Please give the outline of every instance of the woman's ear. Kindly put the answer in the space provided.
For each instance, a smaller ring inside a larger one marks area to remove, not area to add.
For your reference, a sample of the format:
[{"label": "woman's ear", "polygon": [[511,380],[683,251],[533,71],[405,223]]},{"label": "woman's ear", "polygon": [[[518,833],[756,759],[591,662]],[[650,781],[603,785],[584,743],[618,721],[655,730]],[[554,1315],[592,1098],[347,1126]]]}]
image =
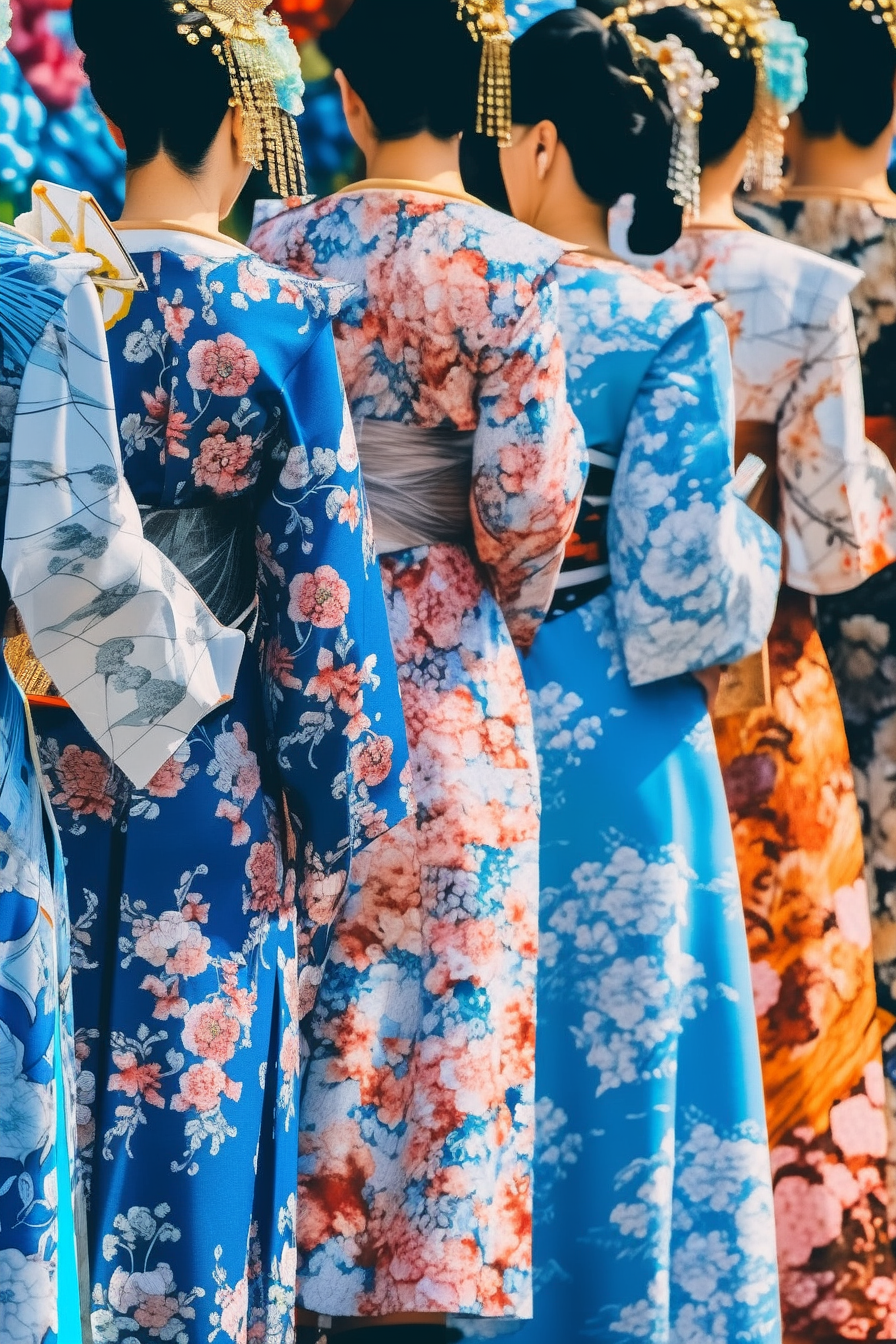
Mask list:
[{"label": "woman's ear", "polygon": [[542,120],[534,129],[536,144],[535,150],[536,158],[536,172],[539,181],[545,181],[554,163],[559,139],[557,129],[554,123],[548,120]]}]

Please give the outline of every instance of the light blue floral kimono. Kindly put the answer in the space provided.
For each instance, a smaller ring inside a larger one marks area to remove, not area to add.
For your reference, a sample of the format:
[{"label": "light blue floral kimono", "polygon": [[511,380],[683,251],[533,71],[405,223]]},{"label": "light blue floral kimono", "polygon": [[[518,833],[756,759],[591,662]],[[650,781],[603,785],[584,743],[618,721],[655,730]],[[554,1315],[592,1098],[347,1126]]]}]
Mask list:
[{"label": "light blue floral kimono", "polygon": [[760,648],[775,610],[781,547],[775,535],[733,495],[731,384],[726,335],[704,289],[690,294],[618,264],[569,258],[559,269],[570,396],[590,446],[590,479],[552,613],[524,664],[542,766],[541,931],[536,1078],[535,1315],[517,1338],[537,1344],[597,1339],[656,1344],[729,1344],[780,1339],[769,1161],[746,939],[726,803],[703,691],[689,674]]},{"label": "light blue floral kimono", "polygon": [[[190,587],[144,538],[134,502],[123,483],[101,312],[84,257],[54,257],[11,229],[0,227],[0,504],[3,543],[0,606],[5,617],[10,595],[52,674],[110,753],[138,782],[145,783],[206,711],[232,692],[244,638],[218,625]],[[83,1187],[70,1162],[74,1157],[75,1067],[71,1021],[70,935],[62,856],[41,790],[25,702],[0,657],[0,1340],[5,1344],[39,1344],[59,1338],[66,1344],[81,1339],[74,1229],[83,1245]],[[138,685],[153,687],[156,708],[135,717]],[[102,666],[111,656],[131,686],[116,691]]]}]

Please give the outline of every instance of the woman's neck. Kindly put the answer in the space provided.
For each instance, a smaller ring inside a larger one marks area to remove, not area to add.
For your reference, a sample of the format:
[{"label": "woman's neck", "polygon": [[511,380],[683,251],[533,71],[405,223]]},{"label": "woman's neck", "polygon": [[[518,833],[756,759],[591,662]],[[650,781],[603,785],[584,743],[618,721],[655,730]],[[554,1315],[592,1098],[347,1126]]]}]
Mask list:
[{"label": "woman's neck", "polygon": [[609,243],[608,212],[606,207],[596,204],[579,191],[557,190],[546,192],[535,217],[530,222],[532,226],[544,234],[586,250],[591,254],[609,259],[616,258]]},{"label": "woman's neck", "polygon": [[178,169],[165,155],[160,155],[154,160],[143,167],[130,171],[127,176],[125,202],[120,219],[121,224],[165,220],[191,227],[204,234],[217,234],[220,227],[220,193],[216,186],[201,173],[195,177],[189,177]]},{"label": "woman's neck", "polygon": [[828,190],[833,197],[842,189],[854,195],[863,195],[873,200],[896,200],[896,195],[890,189],[887,172],[892,136],[889,128],[872,145],[863,148],[852,143],[840,132],[830,138],[820,139],[808,137],[797,125],[789,139],[788,148],[791,166],[790,185],[795,189],[810,187],[816,190]]},{"label": "woman's neck", "polygon": [[735,149],[730,155],[716,163],[708,165],[702,170],[700,186],[700,212],[696,227],[745,228],[734,210],[734,197],[743,177],[744,157],[740,149]]},{"label": "woman's neck", "polygon": [[404,140],[376,141],[370,147],[366,155],[366,173],[369,178],[409,180],[426,184],[436,190],[450,191],[455,194],[464,194],[464,186],[460,171],[459,150],[459,136],[449,140],[441,140],[427,133],[422,133]]}]

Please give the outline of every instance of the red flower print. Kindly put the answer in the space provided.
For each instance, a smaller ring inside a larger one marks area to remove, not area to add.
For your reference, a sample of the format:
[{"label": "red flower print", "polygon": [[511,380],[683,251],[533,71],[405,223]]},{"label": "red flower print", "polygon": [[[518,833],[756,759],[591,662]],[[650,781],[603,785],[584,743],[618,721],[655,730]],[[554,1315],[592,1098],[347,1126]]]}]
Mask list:
[{"label": "red flower print", "polygon": [[190,1008],[185,1017],[182,1035],[184,1045],[194,1054],[222,1065],[233,1056],[240,1033],[240,1025],[228,1014],[228,1005],[220,998],[211,1002],[201,1003]]},{"label": "red flower print", "polygon": [[141,983],[140,988],[148,991],[155,997],[156,1001],[153,1010],[153,1017],[162,1020],[166,1020],[170,1017],[183,1018],[187,1012],[189,1006],[188,1001],[180,996],[179,989],[179,982],[177,978],[167,984],[157,976],[146,976]]},{"label": "red flower print", "polygon": [[391,770],[393,747],[392,740],[385,736],[375,736],[351,749],[351,767],[356,777],[371,788],[384,782]]},{"label": "red flower print", "polygon": [[160,422],[165,420],[168,412],[169,398],[168,394],[162,387],[157,387],[154,393],[142,392],[141,396],[150,418]]},{"label": "red flower print", "polygon": [[163,297],[158,297],[158,308],[163,315],[166,332],[177,344],[182,344],[186,330],[195,315],[195,311],[180,303],[173,304]]},{"label": "red flower print", "polygon": [[337,628],[341,626],[349,609],[350,594],[348,586],[330,565],[321,565],[311,574],[298,574],[290,581],[290,601],[288,609],[289,618],[295,622],[308,621],[318,628]]},{"label": "red flower print", "polygon": [[201,441],[199,456],[193,461],[192,472],[197,486],[207,486],[219,494],[228,494],[244,488],[252,483],[258,472],[245,471],[252,463],[254,445],[250,435],[239,435],[234,442],[227,440],[223,433],[217,432]]},{"label": "red flower print", "polygon": [[146,1298],[140,1306],[134,1311],[134,1319],[140,1326],[148,1329],[157,1334],[162,1328],[166,1326],[179,1309],[179,1301],[175,1298],[154,1295]]},{"label": "red flower print", "polygon": [[[335,666],[332,650],[320,649],[318,656],[318,672],[308,681],[307,692],[323,704],[333,701],[344,714],[353,719],[360,714],[363,704],[362,686],[369,682],[372,669],[375,663],[375,655],[369,656],[360,672],[354,664],[347,664],[339,669]],[[348,732],[350,737],[359,735]]]},{"label": "red flower print", "polygon": [[216,340],[200,340],[190,350],[187,380],[195,390],[209,390],[218,396],[243,397],[260,372],[257,358],[242,339],[230,333],[224,333]]},{"label": "red flower print", "polygon": [[189,894],[180,912],[184,922],[207,923],[210,905],[202,903],[201,897],[195,894]]},{"label": "red flower print", "polygon": [[168,974],[176,974],[188,978],[202,974],[208,969],[209,959],[210,940],[202,935],[198,924],[190,923],[186,925],[186,934],[173,953],[165,962],[165,969]]},{"label": "red flower print", "polygon": [[238,846],[248,843],[251,837],[251,828],[243,817],[243,808],[227,799],[222,799],[217,806],[215,815],[230,822],[232,827],[231,846]]},{"label": "red flower print", "polygon": [[293,675],[295,656],[274,636],[268,645],[266,652],[266,663],[268,674],[272,680],[285,687],[297,690],[302,690],[302,682]]},{"label": "red flower print", "polygon": [[304,876],[300,894],[307,915],[312,924],[319,926],[327,926],[332,923],[341,904],[346,884],[346,874],[343,870],[330,874],[314,867],[309,867]]},{"label": "red flower print", "polygon": [[138,1064],[136,1055],[132,1052],[113,1052],[112,1059],[119,1072],[110,1075],[107,1088],[111,1091],[121,1091],[130,1097],[143,1096],[148,1103],[163,1109],[165,1102],[159,1089],[161,1070],[160,1064]]},{"label": "red flower print", "polygon": [[200,1112],[208,1112],[216,1109],[219,1105],[222,1093],[228,1100],[239,1101],[243,1085],[229,1079],[219,1064],[213,1061],[207,1061],[200,1064],[193,1064],[179,1079],[180,1093],[172,1098],[170,1109],[181,1112],[193,1108]]},{"label": "red flower print", "polygon": [[115,800],[113,792],[110,765],[106,758],[94,751],[81,749],[73,744],[68,744],[56,762],[55,771],[59,784],[59,792],[52,797],[54,805],[67,807],[77,816],[97,815],[102,821],[109,821],[112,817]]},{"label": "red flower print", "polygon": [[171,756],[158,770],[147,786],[147,790],[152,797],[173,798],[185,787],[186,782],[183,776],[184,763]]}]

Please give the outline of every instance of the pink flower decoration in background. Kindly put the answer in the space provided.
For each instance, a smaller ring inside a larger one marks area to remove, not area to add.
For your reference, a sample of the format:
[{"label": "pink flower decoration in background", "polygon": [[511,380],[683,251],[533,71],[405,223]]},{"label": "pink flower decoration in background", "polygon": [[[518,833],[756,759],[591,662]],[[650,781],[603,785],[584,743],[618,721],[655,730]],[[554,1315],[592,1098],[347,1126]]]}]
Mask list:
[{"label": "pink flower decoration in background", "polygon": [[187,382],[196,390],[208,390],[219,396],[243,397],[260,373],[258,359],[241,338],[226,332],[215,340],[200,340],[190,349]]}]

